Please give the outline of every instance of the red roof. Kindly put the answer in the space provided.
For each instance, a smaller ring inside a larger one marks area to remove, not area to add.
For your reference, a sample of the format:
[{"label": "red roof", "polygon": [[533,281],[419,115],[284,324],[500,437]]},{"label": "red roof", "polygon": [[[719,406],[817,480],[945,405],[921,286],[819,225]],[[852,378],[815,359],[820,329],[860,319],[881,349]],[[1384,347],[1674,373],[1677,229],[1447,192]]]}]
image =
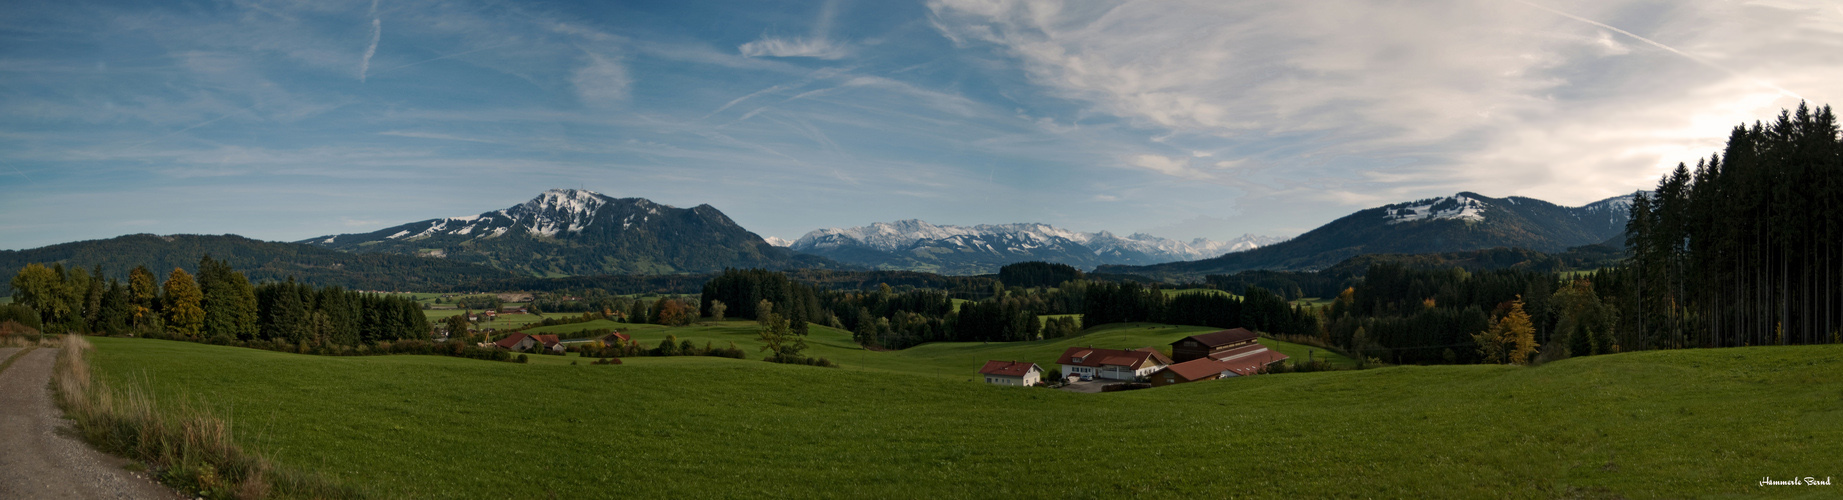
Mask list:
[{"label": "red roof", "polygon": [[1259,372],[1262,367],[1289,359],[1289,357],[1276,351],[1268,350],[1263,349],[1232,358],[1227,358],[1221,361],[1226,369],[1240,375],[1251,375]]},{"label": "red roof", "polygon": [[1228,363],[1207,358],[1200,358],[1168,366],[1160,372],[1174,373],[1179,377],[1187,381],[1193,381],[1203,379],[1210,376],[1217,375],[1224,371],[1228,370]]},{"label": "red roof", "polygon": [[1258,334],[1244,328],[1235,328],[1209,333],[1190,336],[1173,342],[1172,345],[1178,345],[1183,342],[1194,340],[1210,348],[1253,341],[1258,338]]},{"label": "red roof", "polygon": [[495,342],[498,347],[508,349],[512,348],[529,336],[529,335],[521,332],[514,333],[505,338]]},{"label": "red roof", "polygon": [[1270,352],[1266,346],[1257,343],[1238,347],[1219,352],[1212,353],[1207,357],[1221,361],[1233,361],[1243,357],[1256,355],[1263,352]]},{"label": "red roof", "polygon": [[1146,348],[1135,350],[1123,350],[1082,347],[1071,347],[1058,359],[1057,363],[1063,365],[1095,367],[1106,365],[1140,368],[1151,362],[1162,364],[1170,364],[1170,359],[1154,349]]},{"label": "red roof", "polygon": [[625,342],[631,340],[630,336],[623,333],[617,331],[610,334],[604,337],[604,341],[609,338],[613,338],[619,341]]},{"label": "red roof", "polygon": [[988,361],[980,370],[980,374],[1017,377],[1022,377],[1033,370],[1042,371],[1035,363],[1009,361]]},{"label": "red roof", "polygon": [[1257,374],[1263,366],[1289,359],[1286,355],[1270,350],[1265,346],[1255,344],[1215,354],[1207,358],[1201,358],[1170,366],[1163,370],[1174,373],[1188,381],[1193,381],[1211,374],[1227,371],[1243,376]]},{"label": "red roof", "polygon": [[559,343],[558,335],[539,334],[541,335],[532,335],[533,338],[547,347],[553,346]]}]

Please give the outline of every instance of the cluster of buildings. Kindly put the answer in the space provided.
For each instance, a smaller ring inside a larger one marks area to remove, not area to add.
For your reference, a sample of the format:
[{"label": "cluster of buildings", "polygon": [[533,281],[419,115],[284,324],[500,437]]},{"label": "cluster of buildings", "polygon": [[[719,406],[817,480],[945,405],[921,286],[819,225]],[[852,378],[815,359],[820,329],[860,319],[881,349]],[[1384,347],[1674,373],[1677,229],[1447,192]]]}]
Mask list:
[{"label": "cluster of buildings", "polygon": [[[1258,343],[1258,334],[1242,328],[1236,328],[1182,338],[1171,343],[1171,357],[1152,347],[1129,350],[1077,347],[1068,348],[1057,361],[1062,375],[1070,381],[1115,380],[1126,382],[1143,382],[1158,386],[1257,374],[1266,366],[1286,360],[1287,356]],[[1031,386],[1041,382],[1043,370],[1034,363],[1011,361],[988,361],[980,371],[987,383],[998,385]]]},{"label": "cluster of buildings", "polygon": [[[539,348],[558,353],[566,352],[567,348],[557,335],[547,334],[529,334],[522,332],[516,332],[497,341],[479,344],[483,347],[495,347],[516,352],[524,352],[535,348]],[[616,331],[603,336],[586,340],[590,342],[599,342],[602,346],[623,344],[632,340],[629,335]],[[570,342],[582,342],[582,339],[575,339]]]},{"label": "cluster of buildings", "polygon": [[560,353],[565,351],[565,347],[556,335],[547,335],[543,334],[535,335],[522,332],[516,332],[491,344],[499,348],[519,352],[523,352],[538,347]]}]

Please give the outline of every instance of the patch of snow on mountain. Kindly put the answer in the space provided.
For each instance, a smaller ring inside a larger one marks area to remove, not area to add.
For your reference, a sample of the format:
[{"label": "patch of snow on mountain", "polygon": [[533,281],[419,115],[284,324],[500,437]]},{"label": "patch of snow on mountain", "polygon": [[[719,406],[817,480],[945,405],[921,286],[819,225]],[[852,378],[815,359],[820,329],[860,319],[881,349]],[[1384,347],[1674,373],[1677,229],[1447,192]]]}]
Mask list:
[{"label": "patch of snow on mountain", "polygon": [[791,245],[792,241],[773,236],[769,236],[764,238],[765,241],[771,245],[779,247],[787,247]]},{"label": "patch of snow on mountain", "polygon": [[1409,221],[1455,219],[1481,221],[1485,219],[1483,211],[1486,206],[1482,201],[1463,195],[1437,198],[1384,207],[1384,217],[1388,220],[1387,224],[1396,224]]},{"label": "patch of snow on mountain", "polygon": [[[385,237],[388,239],[397,239],[409,234],[409,230],[402,230],[392,235]],[[329,238],[329,242],[331,241]]]},{"label": "patch of snow on mountain", "polygon": [[608,198],[592,191],[571,189],[554,189],[545,192],[532,200],[506,211],[511,218],[523,221],[528,233],[552,238],[564,231],[579,232],[588,226],[597,210],[607,202]]}]

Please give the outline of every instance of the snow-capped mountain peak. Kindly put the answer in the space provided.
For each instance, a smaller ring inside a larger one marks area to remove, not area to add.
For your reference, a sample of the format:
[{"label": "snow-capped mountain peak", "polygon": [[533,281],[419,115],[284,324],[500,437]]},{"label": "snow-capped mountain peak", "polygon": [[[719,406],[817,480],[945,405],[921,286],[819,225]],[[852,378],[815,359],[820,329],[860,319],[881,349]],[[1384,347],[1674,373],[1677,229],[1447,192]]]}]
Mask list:
[{"label": "snow-capped mountain peak", "polygon": [[1411,221],[1457,219],[1462,220],[1483,221],[1486,204],[1468,193],[1460,193],[1453,196],[1433,198],[1382,207],[1388,224],[1397,224]]}]

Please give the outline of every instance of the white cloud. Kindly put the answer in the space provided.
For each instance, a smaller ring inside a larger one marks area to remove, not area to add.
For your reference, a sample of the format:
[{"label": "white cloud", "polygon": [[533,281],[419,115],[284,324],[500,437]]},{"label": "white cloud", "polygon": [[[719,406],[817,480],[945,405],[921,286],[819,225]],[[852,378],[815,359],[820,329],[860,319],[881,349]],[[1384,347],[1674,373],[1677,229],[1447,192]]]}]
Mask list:
[{"label": "white cloud", "polygon": [[1153,154],[1140,154],[1130,158],[1129,165],[1150,170],[1170,176],[1203,180],[1209,177],[1205,174],[1190,167],[1190,158],[1170,157]]},{"label": "white cloud", "polygon": [[850,54],[847,46],[822,38],[798,38],[764,37],[757,40],[745,43],[738,47],[740,54],[749,57],[807,57],[830,60],[840,59]]},{"label": "white cloud", "polygon": [[616,58],[585,51],[586,62],[575,70],[570,80],[575,89],[580,100],[586,104],[602,106],[612,105],[624,101],[627,97],[632,80],[624,66]]},{"label": "white cloud", "polygon": [[[1143,150],[1208,151],[1265,166],[1277,165],[1323,177],[1294,173],[1283,185],[1334,191],[1431,193],[1452,188],[1538,196],[1565,203],[1590,201],[1634,188],[1635,179],[1654,178],[1657,167],[1710,154],[1734,124],[1770,116],[1798,101],[1774,89],[1786,88],[1817,102],[1843,100],[1843,15],[1820,1],[1639,3],[1560,0],[1535,3],[1456,0],[1400,3],[1361,0],[1120,2],[1069,4],[1047,0],[930,0],[932,25],[962,46],[991,46],[1012,59],[1037,88],[1154,133],[1152,143],[1118,145],[1131,165],[1180,178],[1197,178],[1197,169],[1175,158],[1138,154]],[[1372,171],[1391,174],[1385,183],[1360,175]]]}]

